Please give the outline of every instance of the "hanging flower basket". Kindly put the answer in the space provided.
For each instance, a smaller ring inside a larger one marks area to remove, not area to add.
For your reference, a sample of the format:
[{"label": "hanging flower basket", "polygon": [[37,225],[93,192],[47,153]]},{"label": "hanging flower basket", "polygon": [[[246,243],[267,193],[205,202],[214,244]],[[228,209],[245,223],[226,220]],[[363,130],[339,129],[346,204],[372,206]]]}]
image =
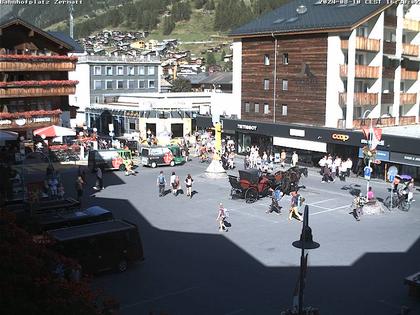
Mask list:
[{"label": "hanging flower basket", "polygon": [[59,109],[55,109],[57,110],[48,110],[50,111],[44,110],[35,111],[15,112],[14,113],[2,112],[0,114],[0,119],[11,119],[26,118],[50,116],[55,116],[60,114],[63,112]]},{"label": "hanging flower basket", "polygon": [[364,146],[362,150],[363,151],[363,155],[364,159],[368,160],[369,159],[374,161],[376,158],[377,151],[376,149],[370,150],[368,146]]},{"label": "hanging flower basket", "polygon": [[0,82],[0,88],[4,88],[23,87],[45,87],[66,86],[74,86],[76,85],[80,82],[76,80],[44,80],[42,81],[18,81],[4,82]]}]

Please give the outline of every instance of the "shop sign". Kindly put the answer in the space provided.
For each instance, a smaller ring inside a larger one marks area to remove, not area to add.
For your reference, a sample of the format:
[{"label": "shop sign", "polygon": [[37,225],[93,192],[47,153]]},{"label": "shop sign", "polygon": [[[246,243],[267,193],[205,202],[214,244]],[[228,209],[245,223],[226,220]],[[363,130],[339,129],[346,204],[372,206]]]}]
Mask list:
[{"label": "shop sign", "polygon": [[305,137],[305,130],[299,129],[290,129],[289,132],[290,136],[303,137]]},{"label": "shop sign", "polygon": [[420,156],[416,155],[410,154],[401,153],[391,152],[391,160],[394,162],[398,163],[411,165],[420,166]]},{"label": "shop sign", "polygon": [[51,118],[49,117],[36,117],[32,119],[34,123],[49,122],[51,121]]},{"label": "shop sign", "polygon": [[[376,153],[376,159],[382,161],[389,161],[389,152],[387,151],[383,151],[377,150]],[[358,157],[361,158],[365,157],[364,156],[363,153],[363,149],[361,148],[359,148],[359,153]]]},{"label": "shop sign", "polygon": [[15,121],[16,125],[21,126],[25,125],[26,123],[26,119],[22,118],[20,119],[16,119]]},{"label": "shop sign", "polygon": [[332,139],[345,142],[346,141],[350,138],[348,135],[342,134],[337,134],[335,133],[331,135]]},{"label": "shop sign", "polygon": [[[370,141],[366,139],[361,139],[361,143],[364,144],[368,145]],[[382,146],[386,145],[385,144],[384,140],[382,140],[378,142],[378,145]]]},{"label": "shop sign", "polygon": [[0,125],[8,125],[13,123],[11,122],[13,121],[9,120],[5,119],[7,120],[0,120]]},{"label": "shop sign", "polygon": [[237,128],[239,129],[250,130],[255,131],[257,130],[257,126],[255,125],[238,124],[237,124]]}]

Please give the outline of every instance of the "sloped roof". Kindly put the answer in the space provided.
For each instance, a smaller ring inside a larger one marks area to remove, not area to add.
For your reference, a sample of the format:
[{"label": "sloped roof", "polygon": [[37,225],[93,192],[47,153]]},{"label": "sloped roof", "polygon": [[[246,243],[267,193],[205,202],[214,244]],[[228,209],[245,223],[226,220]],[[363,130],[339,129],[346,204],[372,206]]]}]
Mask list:
[{"label": "sloped roof", "polygon": [[232,84],[232,72],[213,72],[215,73],[211,73],[205,78],[200,81],[201,84]]},{"label": "sloped roof", "polygon": [[[352,30],[370,18],[378,14],[393,4],[393,1],[382,1],[378,4],[369,4],[368,1],[361,0],[359,4],[353,4],[358,0],[348,0],[348,4],[340,4],[336,0],[337,4],[325,4],[328,0],[293,0],[280,7],[248,23],[233,30],[229,35],[233,37],[242,37],[265,34],[315,33],[339,30],[341,31]],[[307,11],[301,14],[297,14],[297,7],[301,6],[302,11]]]},{"label": "sloped roof", "polygon": [[192,85],[193,84],[200,84],[201,80],[205,79],[208,75],[208,73],[202,72],[201,73],[193,74],[180,74],[177,76],[182,77],[190,81]]},{"label": "sloped roof", "polygon": [[73,47],[72,53],[82,53],[84,52],[84,48],[77,42],[75,40],[65,33],[61,32],[57,32],[49,31],[48,33],[58,39],[66,43],[72,47]]}]

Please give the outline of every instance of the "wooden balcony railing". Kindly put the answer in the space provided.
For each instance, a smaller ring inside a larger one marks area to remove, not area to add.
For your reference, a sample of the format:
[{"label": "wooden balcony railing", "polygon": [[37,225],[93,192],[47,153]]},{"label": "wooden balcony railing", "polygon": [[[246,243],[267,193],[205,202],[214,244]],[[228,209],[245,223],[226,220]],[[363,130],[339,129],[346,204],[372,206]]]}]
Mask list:
[{"label": "wooden balcony railing", "polygon": [[418,72],[416,71],[412,71],[404,69],[406,68],[401,68],[401,79],[404,80],[411,80],[416,81],[418,77]]},{"label": "wooden balcony railing", "polygon": [[400,105],[409,105],[414,104],[416,103],[417,95],[416,93],[401,93],[400,96]]},{"label": "wooden balcony railing", "polygon": [[34,111],[15,113],[0,113],[0,129],[17,129],[38,128],[58,124],[59,122],[61,111],[57,110],[47,111],[42,110],[38,111]]},{"label": "wooden balcony railing", "polygon": [[396,42],[394,42],[384,41],[384,46],[383,48],[384,54],[395,55],[396,51]]},{"label": "wooden balcony railing", "polygon": [[[374,106],[378,104],[378,93],[366,93],[356,92],[358,93],[354,93],[354,106]],[[340,93],[339,96],[340,105],[343,106],[347,104],[347,93]]]},{"label": "wooden balcony railing", "polygon": [[[379,52],[380,50],[380,40],[367,38],[368,37],[363,37],[357,36],[356,39],[356,48],[357,50],[370,51]],[[341,43],[341,47],[344,51],[348,49],[348,40],[342,40]]]},{"label": "wooden balcony railing", "polygon": [[403,43],[403,55],[406,55],[418,57],[419,55],[419,46],[417,45]]},{"label": "wooden balcony railing", "polygon": [[0,71],[74,71],[76,67],[77,57],[69,56],[44,56],[22,55],[0,55]]},{"label": "wooden balcony railing", "polygon": [[420,21],[408,19],[404,18],[403,25],[403,27],[404,29],[416,32],[420,32]]},{"label": "wooden balcony railing", "polygon": [[[380,127],[395,126],[396,124],[396,119],[393,117],[385,117],[381,118],[373,118],[372,121],[372,126],[375,127]],[[354,119],[353,122],[353,129],[360,129],[368,127],[370,127],[371,120],[369,119]],[[416,122],[416,117],[414,116],[400,116],[399,119],[399,125],[406,125],[415,124]],[[338,122],[337,127],[341,129],[344,129],[346,125],[346,120],[344,119],[339,119]]]},{"label": "wooden balcony railing", "polygon": [[384,24],[385,26],[395,28],[397,25],[397,17],[394,15],[389,15],[385,14],[384,19]]},{"label": "wooden balcony railing", "polygon": [[75,94],[77,81],[65,80],[60,81],[24,81],[4,82],[0,82],[0,98],[23,97],[55,96],[61,96]]},{"label": "wooden balcony railing", "polygon": [[400,116],[399,119],[399,125],[405,125],[416,124],[416,116]]},{"label": "wooden balcony railing", "polygon": [[[362,65],[355,65],[355,77],[358,78],[375,78],[373,79],[379,78],[379,67]],[[348,74],[348,66],[346,65],[340,65],[340,75],[345,78]]]},{"label": "wooden balcony railing", "polygon": [[393,104],[394,102],[394,93],[382,93],[381,96],[381,103],[384,104]]}]

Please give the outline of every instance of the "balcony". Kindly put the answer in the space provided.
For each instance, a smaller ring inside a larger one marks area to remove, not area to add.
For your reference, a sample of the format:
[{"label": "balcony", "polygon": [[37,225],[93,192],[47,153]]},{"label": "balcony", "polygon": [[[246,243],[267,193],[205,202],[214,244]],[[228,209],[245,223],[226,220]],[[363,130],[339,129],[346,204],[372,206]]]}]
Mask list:
[{"label": "balcony", "polygon": [[403,24],[404,31],[405,30],[416,32],[420,32],[420,21],[408,19],[405,18]]},{"label": "balcony", "polygon": [[[356,92],[358,93],[354,93],[354,106],[376,106],[378,103],[378,93],[372,93]],[[339,96],[339,101],[341,106],[343,106],[347,105],[347,93],[340,93]]]},{"label": "balcony", "polygon": [[411,105],[416,104],[417,94],[418,93],[401,93],[400,96],[400,105]]},{"label": "balcony", "polygon": [[22,55],[0,55],[0,71],[10,72],[17,71],[73,71],[76,69],[77,57],[63,56],[44,56]]},{"label": "balcony", "polygon": [[[381,118],[373,118],[372,121],[372,126],[375,127],[380,127],[395,126],[396,124],[396,119],[393,117],[385,117]],[[370,127],[371,120],[369,119],[354,119],[353,122],[353,129],[360,129],[368,127]],[[400,116],[399,119],[399,125],[406,125],[415,124],[416,122],[416,116]],[[343,129],[345,128],[345,124],[346,120],[344,119],[339,119],[338,122],[338,128]]]},{"label": "balcony", "polygon": [[418,57],[419,55],[419,46],[417,45],[415,45],[403,43],[403,50],[402,54],[405,55]]},{"label": "balcony", "polygon": [[416,81],[418,77],[418,72],[416,71],[412,71],[404,69],[406,68],[401,68],[401,79],[404,80],[409,80]]},{"label": "balcony", "polygon": [[394,15],[386,15],[385,13],[384,20],[384,24],[386,27],[395,28],[397,27],[397,17]]},{"label": "balcony", "polygon": [[[370,66],[362,65],[355,65],[355,77],[358,78],[376,79],[379,78],[379,67]],[[348,74],[348,66],[346,65],[340,65],[340,75],[345,78]]]},{"label": "balcony", "polygon": [[381,96],[381,103],[384,104],[393,104],[394,102],[394,93],[382,93]]},{"label": "balcony", "polygon": [[416,124],[416,116],[400,116],[399,119],[399,125],[405,125]]},{"label": "balcony", "polygon": [[[380,40],[374,39],[370,39],[366,37],[362,37],[358,36],[356,38],[356,49],[359,50],[368,51],[379,52],[380,50]],[[341,47],[344,51],[348,49],[348,40],[341,40]]]},{"label": "balcony", "polygon": [[50,111],[41,110],[37,111],[18,112],[12,113],[5,112],[0,113],[0,129],[19,129],[38,128],[51,125],[58,124],[60,118],[61,110],[52,110]]},{"label": "balcony", "polygon": [[0,82],[0,98],[10,98],[31,97],[54,96],[61,96],[74,94],[76,90],[76,86],[78,83],[78,81],[66,80],[49,80],[47,81],[22,81],[4,82]]},{"label": "balcony", "polygon": [[384,41],[384,46],[383,48],[384,54],[393,55],[395,55],[396,51],[396,42]]}]

